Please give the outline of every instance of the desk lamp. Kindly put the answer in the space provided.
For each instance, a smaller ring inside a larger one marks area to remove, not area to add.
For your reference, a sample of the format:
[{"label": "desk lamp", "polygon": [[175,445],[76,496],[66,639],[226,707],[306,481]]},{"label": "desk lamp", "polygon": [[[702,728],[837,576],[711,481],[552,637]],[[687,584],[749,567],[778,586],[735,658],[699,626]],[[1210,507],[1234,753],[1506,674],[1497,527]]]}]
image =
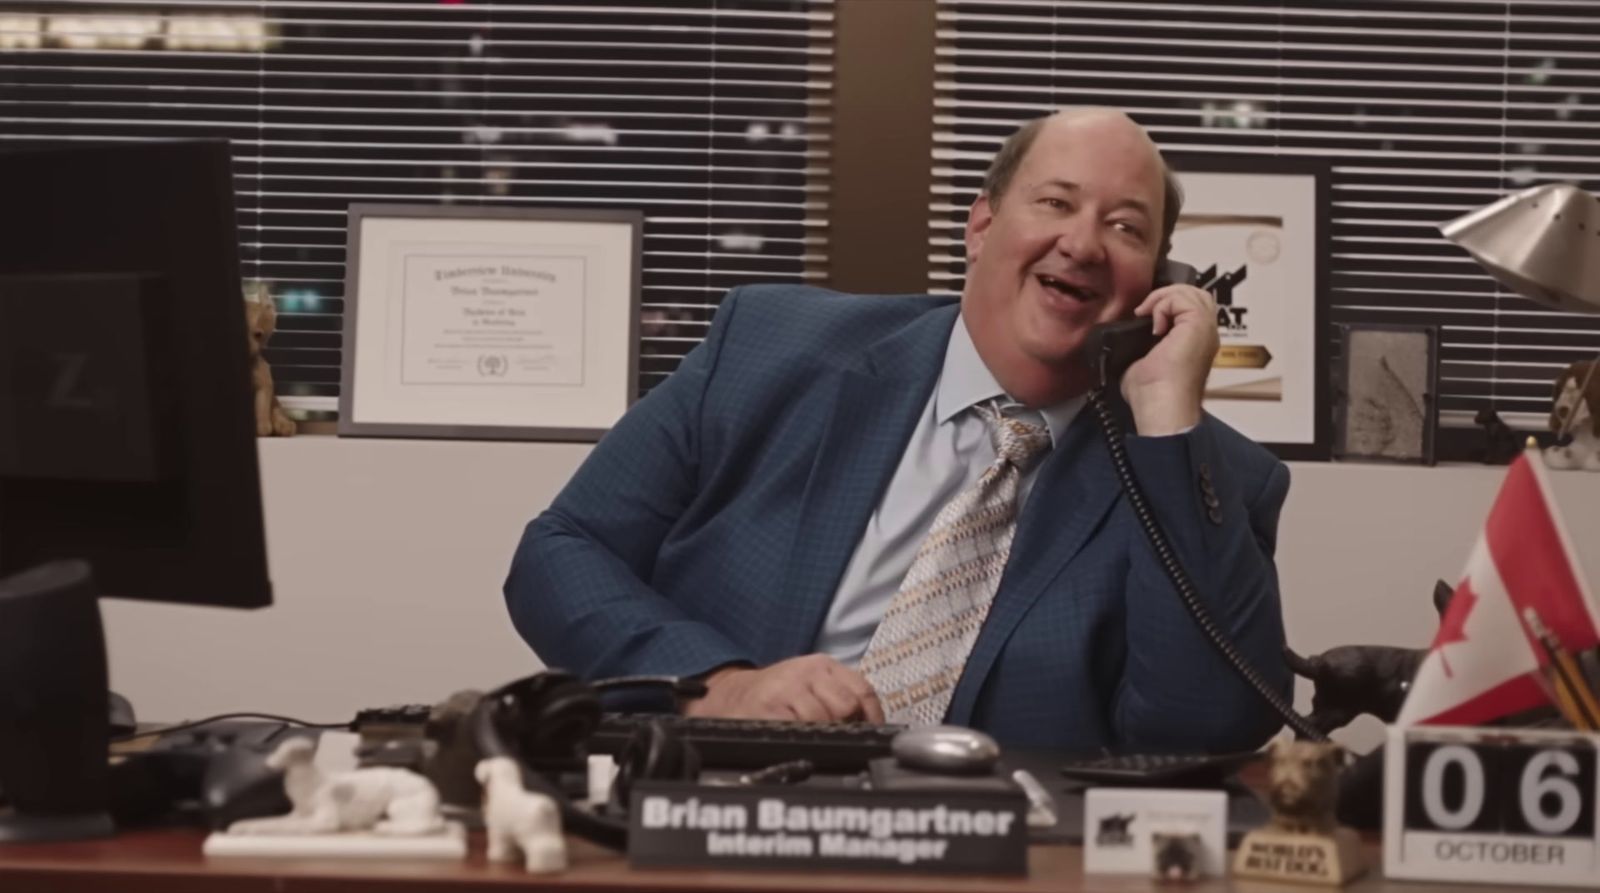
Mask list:
[{"label": "desk lamp", "polygon": [[[1572,312],[1600,313],[1600,199],[1570,183],[1551,183],[1525,189],[1440,226],[1444,237],[1466,249],[1499,283],[1522,296],[1554,308]],[[1557,434],[1564,437],[1579,415],[1573,410]],[[1600,359],[1590,365],[1587,377],[1592,377],[1600,366]],[[1581,384],[1579,394],[1587,392],[1589,380]]]},{"label": "desk lamp", "polygon": [[1551,307],[1574,312],[1600,313],[1600,199],[1569,183],[1551,183],[1523,190],[1440,226],[1445,238],[1465,248],[1495,279],[1514,292]]}]

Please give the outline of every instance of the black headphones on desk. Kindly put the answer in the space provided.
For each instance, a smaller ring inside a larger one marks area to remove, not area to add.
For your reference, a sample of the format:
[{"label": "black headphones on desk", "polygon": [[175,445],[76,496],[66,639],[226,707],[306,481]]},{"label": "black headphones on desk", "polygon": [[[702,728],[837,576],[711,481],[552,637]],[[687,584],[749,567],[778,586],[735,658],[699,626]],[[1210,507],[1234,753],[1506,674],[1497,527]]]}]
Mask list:
[{"label": "black headphones on desk", "polygon": [[658,688],[680,698],[704,696],[706,689],[702,681],[658,676],[621,677],[588,683],[565,671],[549,670],[511,682],[485,695],[473,710],[470,727],[481,758],[508,756],[520,767],[524,787],[551,797],[561,812],[565,831],[604,846],[620,849],[626,846],[628,826],[624,817],[630,785],[637,779],[696,779],[700,762],[692,745],[672,733],[665,724],[647,723],[636,733],[618,759],[619,772],[613,786],[613,799],[606,813],[591,812],[572,802],[552,775],[561,771],[586,771],[586,744],[601,722],[601,692],[632,688]]}]

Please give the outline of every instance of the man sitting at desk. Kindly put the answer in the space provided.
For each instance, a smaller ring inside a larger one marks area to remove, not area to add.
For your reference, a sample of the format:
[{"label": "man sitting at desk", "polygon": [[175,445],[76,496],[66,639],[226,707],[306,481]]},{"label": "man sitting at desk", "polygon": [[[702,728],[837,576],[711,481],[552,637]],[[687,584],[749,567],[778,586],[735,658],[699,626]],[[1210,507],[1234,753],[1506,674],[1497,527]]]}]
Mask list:
[{"label": "man sitting at desk", "polygon": [[1118,486],[1102,436],[1083,406],[1092,379],[1078,353],[1091,326],[1137,314],[1153,316],[1160,343],[1125,373],[1120,389],[1137,434],[1126,441],[1133,466],[1177,552],[1221,628],[1276,688],[1289,691],[1273,547],[1289,473],[1272,455],[1201,410],[1201,393],[1218,344],[1212,297],[1189,284],[1151,288],[1168,249],[1182,198],[1156,147],[1138,125],[1112,109],[1073,109],[1025,125],[998,152],[965,226],[968,275],[961,298],[854,296],[794,285],[737,288],[725,297],[705,339],[601,441],[549,509],[527,526],[504,590],[516,628],[546,662],[593,678],[630,674],[705,675],[710,693],[686,706],[689,714],[786,719],[956,723],[986,730],[1008,746],[1159,751],[1244,749],[1261,743],[1281,723],[1208,644],[1159,566]]}]

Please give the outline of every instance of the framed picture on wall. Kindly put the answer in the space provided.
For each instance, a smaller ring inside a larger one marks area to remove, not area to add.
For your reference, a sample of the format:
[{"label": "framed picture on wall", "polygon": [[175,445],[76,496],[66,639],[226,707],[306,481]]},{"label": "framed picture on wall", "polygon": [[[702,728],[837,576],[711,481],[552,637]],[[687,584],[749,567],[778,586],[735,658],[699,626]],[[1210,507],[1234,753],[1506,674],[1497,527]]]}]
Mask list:
[{"label": "framed picture on wall", "polygon": [[1340,354],[1333,387],[1336,429],[1334,452],[1336,458],[1434,465],[1434,435],[1438,419],[1438,326],[1350,324],[1338,326]]},{"label": "framed picture on wall", "polygon": [[1200,285],[1216,295],[1221,346],[1208,381],[1204,409],[1285,459],[1328,459],[1332,439],[1326,344],[1328,192],[1328,164],[1318,159],[1202,155],[1168,151],[1165,155],[1183,187],[1185,201],[1173,237],[1172,258],[1200,270]]},{"label": "framed picture on wall", "polygon": [[631,211],[368,204],[350,206],[339,434],[349,436],[596,441],[621,417],[636,395],[642,213]]}]

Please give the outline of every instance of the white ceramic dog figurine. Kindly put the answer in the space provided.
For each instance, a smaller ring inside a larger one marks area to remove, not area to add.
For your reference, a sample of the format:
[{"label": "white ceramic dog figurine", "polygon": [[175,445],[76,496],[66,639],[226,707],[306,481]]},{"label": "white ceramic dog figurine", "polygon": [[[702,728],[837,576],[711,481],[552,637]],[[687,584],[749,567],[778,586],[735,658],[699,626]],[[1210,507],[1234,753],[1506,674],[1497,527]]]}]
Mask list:
[{"label": "white ceramic dog figurine", "polygon": [[267,759],[269,768],[285,771],[285,791],[293,807],[288,815],[242,820],[231,824],[227,833],[254,835],[306,835],[368,830],[389,836],[420,836],[442,832],[445,828],[440,812],[438,792],[426,778],[404,769],[380,767],[358,769],[325,775],[312,764],[315,743],[305,738],[291,738],[280,745]]},{"label": "white ceramic dog figurine", "polygon": [[1549,424],[1552,431],[1571,433],[1571,442],[1565,445],[1548,447],[1544,452],[1546,466],[1555,469],[1579,468],[1600,472],[1600,360],[1572,363],[1557,378]]},{"label": "white ceramic dog figurine", "polygon": [[508,757],[491,757],[480,761],[475,768],[475,775],[483,790],[483,817],[487,832],[487,857],[492,862],[514,862],[520,850],[524,859],[526,872],[549,873],[567,869],[567,858],[559,811],[554,801],[548,796],[527,790],[523,787],[519,767]]}]

